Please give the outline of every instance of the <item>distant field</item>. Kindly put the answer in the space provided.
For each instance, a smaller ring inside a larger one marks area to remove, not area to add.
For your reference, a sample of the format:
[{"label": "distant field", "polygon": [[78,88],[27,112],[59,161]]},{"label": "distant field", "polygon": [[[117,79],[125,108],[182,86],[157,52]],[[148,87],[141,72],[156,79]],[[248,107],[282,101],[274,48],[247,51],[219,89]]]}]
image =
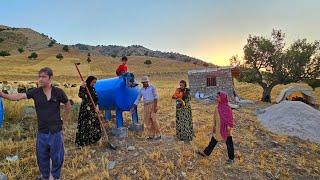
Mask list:
[{"label": "distant field", "polygon": [[[55,48],[46,49],[38,52],[39,57],[35,60],[30,60],[26,57],[30,54],[22,54],[6,57],[0,57],[0,64],[1,68],[0,73],[0,80],[11,79],[15,80],[19,79],[28,80],[34,80],[35,77],[39,69],[47,66],[53,69],[56,80],[61,81],[69,80],[74,82],[78,81],[78,75],[74,65],[74,63],[81,62],[80,69],[84,76],[91,75],[95,75],[101,77],[110,77],[115,76],[115,70],[120,63],[120,57],[115,58],[103,56],[96,56],[92,55],[91,58],[93,62],[89,64],[86,62],[87,54],[72,51],[67,53],[65,52],[61,52],[59,48],[55,47]],[[191,63],[187,63],[178,61],[149,57],[134,57],[130,56],[128,64],[130,72],[134,72],[137,76],[146,75],[169,74],[185,73],[189,70],[195,68],[201,68]],[[63,55],[64,59],[60,61],[55,57],[60,51]],[[144,62],[149,59],[153,63],[150,65],[145,65]]]}]

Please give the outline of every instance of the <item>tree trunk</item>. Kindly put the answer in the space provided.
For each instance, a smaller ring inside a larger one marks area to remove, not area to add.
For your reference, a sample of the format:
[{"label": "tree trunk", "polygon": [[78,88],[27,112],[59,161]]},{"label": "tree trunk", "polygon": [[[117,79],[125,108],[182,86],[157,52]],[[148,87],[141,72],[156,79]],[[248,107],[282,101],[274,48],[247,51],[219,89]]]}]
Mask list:
[{"label": "tree trunk", "polygon": [[263,88],[263,92],[262,96],[261,101],[266,102],[271,102],[271,92],[273,87],[265,87]]}]

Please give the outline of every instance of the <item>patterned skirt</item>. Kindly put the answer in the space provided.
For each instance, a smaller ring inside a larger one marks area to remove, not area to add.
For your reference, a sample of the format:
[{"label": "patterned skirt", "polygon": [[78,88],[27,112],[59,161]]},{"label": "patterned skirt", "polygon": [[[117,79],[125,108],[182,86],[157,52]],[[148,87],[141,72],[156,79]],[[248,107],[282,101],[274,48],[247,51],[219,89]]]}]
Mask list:
[{"label": "patterned skirt", "polygon": [[75,143],[79,146],[84,146],[92,144],[100,140],[101,136],[101,130],[100,123],[96,114],[95,111],[91,110],[88,104],[81,104],[78,121],[78,123]]},{"label": "patterned skirt", "polygon": [[179,140],[184,141],[192,141],[194,134],[193,129],[192,116],[191,107],[189,103],[186,103],[186,106],[182,108],[177,108],[176,111],[176,135]]}]

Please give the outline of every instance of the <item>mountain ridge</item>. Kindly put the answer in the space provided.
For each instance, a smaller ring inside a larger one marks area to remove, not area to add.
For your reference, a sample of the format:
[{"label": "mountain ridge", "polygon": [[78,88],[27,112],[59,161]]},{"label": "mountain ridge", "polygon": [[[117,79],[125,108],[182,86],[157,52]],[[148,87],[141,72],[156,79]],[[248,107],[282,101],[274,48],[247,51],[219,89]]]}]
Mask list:
[{"label": "mountain ridge", "polygon": [[[11,54],[18,54],[20,49],[31,52],[52,47],[53,46],[61,46],[61,48],[66,45],[58,43],[54,38],[44,34],[36,31],[30,28],[18,28],[0,25],[0,51],[7,51]],[[80,52],[86,52],[95,55],[100,55],[116,57],[127,56],[147,56],[152,57],[163,58],[185,62],[188,62],[196,64],[212,64],[200,59],[179,53],[175,52],[164,52],[157,50],[152,50],[140,45],[120,46],[122,45],[89,45],[79,43],[72,45],[67,45],[70,47]]]}]

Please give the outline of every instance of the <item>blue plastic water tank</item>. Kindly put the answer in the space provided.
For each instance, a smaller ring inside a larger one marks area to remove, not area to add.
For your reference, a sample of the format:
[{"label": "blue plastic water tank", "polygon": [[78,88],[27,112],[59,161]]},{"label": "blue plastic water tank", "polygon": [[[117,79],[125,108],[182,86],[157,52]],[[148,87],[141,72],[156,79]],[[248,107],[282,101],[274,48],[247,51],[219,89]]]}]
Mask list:
[{"label": "blue plastic water tank", "polygon": [[139,93],[139,88],[137,87],[132,88],[127,86],[125,82],[125,79],[121,77],[116,77],[114,78],[98,80],[95,86],[96,91],[98,96],[100,107],[100,109],[112,110],[129,111],[137,97]]},{"label": "blue plastic water tank", "polygon": [[0,96],[0,128],[1,128],[3,123],[4,117],[4,110],[2,98]]}]

